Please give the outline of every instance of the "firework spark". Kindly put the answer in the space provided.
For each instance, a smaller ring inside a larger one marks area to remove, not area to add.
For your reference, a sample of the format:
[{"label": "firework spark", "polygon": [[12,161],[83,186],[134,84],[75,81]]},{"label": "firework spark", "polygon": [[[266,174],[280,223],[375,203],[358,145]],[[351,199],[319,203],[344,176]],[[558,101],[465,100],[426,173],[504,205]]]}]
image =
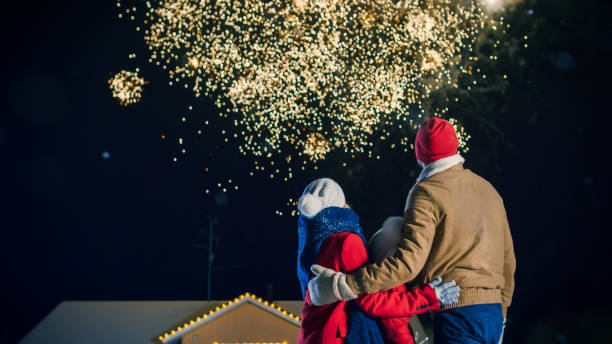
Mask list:
[{"label": "firework spark", "polygon": [[303,152],[309,156],[310,156],[313,161],[324,158],[325,154],[327,154],[331,149],[330,142],[326,140],[324,136],[319,133],[311,133],[303,144]]},{"label": "firework spark", "polygon": [[144,79],[139,77],[138,74],[139,70],[137,69],[133,72],[123,70],[118,73],[108,80],[109,86],[112,92],[112,96],[118,99],[122,106],[127,106],[139,102],[143,91],[143,86],[148,83]]},{"label": "firework spark", "polygon": [[[368,153],[373,139],[384,139],[388,131],[378,132],[382,123],[388,127],[410,125],[425,113],[424,103],[432,93],[443,86],[456,84],[456,71],[469,52],[484,21],[483,5],[476,0],[447,0],[403,1],[399,3],[365,0],[325,0],[217,1],[170,0],[161,2],[147,2],[143,20],[146,42],[150,50],[149,61],[169,72],[170,84],[177,84],[192,89],[196,96],[211,96],[225,117],[234,117],[242,137],[240,151],[260,158],[297,151],[313,161],[323,159],[327,153],[335,149],[350,153]],[[133,21],[135,8],[125,10]]]},{"label": "firework spark", "polygon": [[456,132],[459,143],[459,150],[464,153],[467,153],[469,150],[468,141],[471,139],[471,135],[468,134],[464,127],[460,124],[458,120],[453,118],[449,118],[449,122],[454,128]]}]

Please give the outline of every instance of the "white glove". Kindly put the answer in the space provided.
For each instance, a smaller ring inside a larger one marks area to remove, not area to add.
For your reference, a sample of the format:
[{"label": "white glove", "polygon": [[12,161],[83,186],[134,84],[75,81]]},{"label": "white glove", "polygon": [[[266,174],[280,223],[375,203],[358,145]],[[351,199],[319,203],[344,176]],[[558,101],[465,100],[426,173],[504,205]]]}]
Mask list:
[{"label": "white glove", "polygon": [[346,281],[346,274],[315,264],[311,266],[311,270],[315,277],[309,281],[308,288],[311,300],[315,305],[320,306],[330,304],[339,301],[345,301],[357,298],[357,296],[352,291]]},{"label": "white glove", "polygon": [[454,280],[442,284],[442,277],[437,277],[432,281],[428,283],[434,290],[439,301],[441,306],[451,305],[449,304],[457,303],[460,292],[460,287],[456,285]]}]

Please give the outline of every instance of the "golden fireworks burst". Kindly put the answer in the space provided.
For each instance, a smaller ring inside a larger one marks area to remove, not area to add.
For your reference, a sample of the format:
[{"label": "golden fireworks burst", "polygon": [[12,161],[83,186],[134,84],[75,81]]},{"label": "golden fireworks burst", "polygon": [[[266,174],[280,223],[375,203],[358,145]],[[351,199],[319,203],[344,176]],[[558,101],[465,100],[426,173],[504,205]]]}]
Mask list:
[{"label": "golden fireworks burst", "polygon": [[108,80],[109,86],[112,92],[112,96],[118,99],[122,106],[127,106],[139,102],[143,91],[143,86],[148,83],[144,79],[139,77],[138,74],[139,70],[137,69],[133,72],[123,70],[116,74]]},{"label": "golden fireworks burst", "polygon": [[319,133],[310,133],[308,136],[306,141],[302,143],[303,145],[303,152],[312,158],[310,160],[316,161],[324,158],[327,153],[331,150],[330,142],[326,140],[324,136]]},{"label": "golden fireworks burst", "polygon": [[[373,0],[324,0],[218,1],[170,0],[161,2],[147,2],[143,20],[145,40],[150,50],[149,61],[168,71],[170,82],[192,89],[196,96],[211,96],[225,118],[233,116],[243,139],[239,149],[243,153],[269,157],[293,149],[314,161],[321,159],[334,148],[350,153],[368,153],[373,139],[382,137],[376,132],[381,124],[388,126],[407,125],[424,114],[424,103],[432,92],[445,85],[455,85],[457,67],[464,60],[484,22],[482,4],[476,0],[408,0],[397,3]],[[124,11],[133,21],[136,7]]]}]

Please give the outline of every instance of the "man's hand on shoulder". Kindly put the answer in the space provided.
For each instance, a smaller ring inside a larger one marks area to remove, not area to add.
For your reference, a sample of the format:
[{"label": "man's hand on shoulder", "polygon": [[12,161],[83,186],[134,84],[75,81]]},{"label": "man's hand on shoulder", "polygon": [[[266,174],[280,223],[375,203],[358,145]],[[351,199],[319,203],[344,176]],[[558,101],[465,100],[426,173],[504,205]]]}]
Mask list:
[{"label": "man's hand on shoulder", "polygon": [[315,305],[320,306],[330,304],[339,301],[345,301],[357,298],[357,295],[354,294],[346,281],[346,274],[315,264],[311,266],[311,270],[315,277],[309,281],[308,288],[311,300]]}]

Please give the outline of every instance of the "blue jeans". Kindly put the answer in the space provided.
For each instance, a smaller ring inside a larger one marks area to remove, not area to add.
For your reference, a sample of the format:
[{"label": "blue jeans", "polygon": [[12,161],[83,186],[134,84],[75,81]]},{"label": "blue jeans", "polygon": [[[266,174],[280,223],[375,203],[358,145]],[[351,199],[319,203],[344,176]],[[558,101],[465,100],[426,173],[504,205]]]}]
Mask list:
[{"label": "blue jeans", "polygon": [[461,307],[438,313],[433,318],[434,340],[434,344],[497,344],[501,336],[503,324],[503,318],[501,310],[501,304],[482,304]]}]

